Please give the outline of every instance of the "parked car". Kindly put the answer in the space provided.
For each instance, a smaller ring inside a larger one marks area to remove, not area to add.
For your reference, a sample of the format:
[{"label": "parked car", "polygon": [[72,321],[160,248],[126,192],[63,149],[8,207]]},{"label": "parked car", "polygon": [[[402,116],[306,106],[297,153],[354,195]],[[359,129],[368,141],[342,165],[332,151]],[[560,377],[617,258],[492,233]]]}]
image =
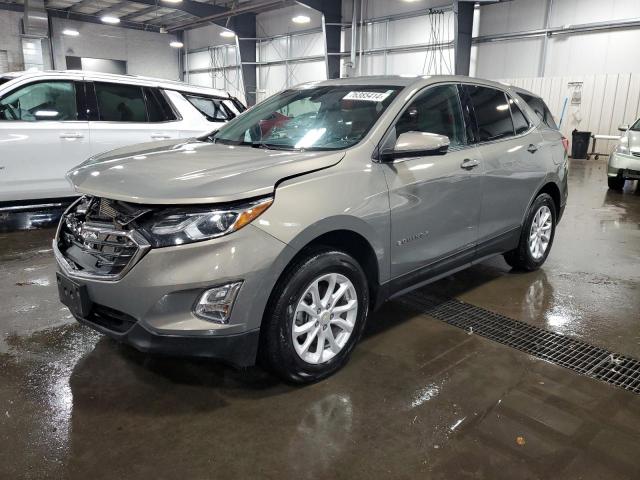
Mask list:
[{"label": "parked car", "polygon": [[115,148],[143,142],[199,136],[217,128],[244,110],[244,106],[227,92],[175,82],[131,76],[75,71],[60,72],[26,72],[6,74],[0,78],[0,206],[8,210],[7,204],[22,203],[35,200],[40,204],[47,203],[41,200],[72,196],[73,190],[65,178],[65,173],[91,156]]},{"label": "parked car", "polygon": [[[534,271],[546,261],[567,199],[567,155],[560,132],[544,123],[512,87],[465,77],[435,76],[422,78],[372,77],[332,80],[298,86],[271,97],[202,139],[123,148],[97,157],[72,170],[68,176],[82,196],[63,216],[54,242],[60,297],[79,321],[143,351],[213,357],[241,366],[253,365],[257,357],[286,380],[304,383],[327,377],[345,364],[361,334],[371,311],[385,301],[492,256],[502,254],[511,267]],[[276,114],[290,118],[265,134],[260,123]]]},{"label": "parked car", "polygon": [[617,146],[613,152],[609,157],[608,164],[608,185],[610,189],[617,190],[622,190],[626,180],[640,180],[640,118],[632,125],[622,125],[618,128],[623,133]]}]

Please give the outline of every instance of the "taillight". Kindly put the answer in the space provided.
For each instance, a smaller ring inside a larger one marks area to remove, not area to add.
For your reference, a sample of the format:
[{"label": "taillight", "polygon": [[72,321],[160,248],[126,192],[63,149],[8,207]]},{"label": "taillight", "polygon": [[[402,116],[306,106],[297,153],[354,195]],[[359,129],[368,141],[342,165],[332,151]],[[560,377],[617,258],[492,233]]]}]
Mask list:
[{"label": "taillight", "polygon": [[569,152],[569,141],[566,137],[562,136],[562,141],[563,147],[566,153],[568,154]]}]

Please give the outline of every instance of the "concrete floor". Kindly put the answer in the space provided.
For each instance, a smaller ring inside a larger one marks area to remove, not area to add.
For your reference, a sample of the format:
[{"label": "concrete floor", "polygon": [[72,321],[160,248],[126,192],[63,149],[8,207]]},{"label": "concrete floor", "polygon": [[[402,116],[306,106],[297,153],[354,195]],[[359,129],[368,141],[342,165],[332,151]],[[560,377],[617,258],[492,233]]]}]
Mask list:
[{"label": "concrete floor", "polygon": [[[0,478],[170,478],[193,479],[218,478],[400,478],[636,479],[640,477],[640,397],[409,311],[398,303],[389,303],[370,320],[367,333],[346,368],[325,382],[303,388],[290,388],[256,368],[240,372],[210,362],[147,357],[74,323],[67,310],[57,302],[50,242],[53,229],[0,234]],[[549,260],[541,272],[512,274],[500,257],[441,281],[425,290],[456,296],[468,302],[635,357],[640,357],[640,195],[630,183],[622,194],[606,191],[604,162],[600,161],[572,161],[569,203]]]}]

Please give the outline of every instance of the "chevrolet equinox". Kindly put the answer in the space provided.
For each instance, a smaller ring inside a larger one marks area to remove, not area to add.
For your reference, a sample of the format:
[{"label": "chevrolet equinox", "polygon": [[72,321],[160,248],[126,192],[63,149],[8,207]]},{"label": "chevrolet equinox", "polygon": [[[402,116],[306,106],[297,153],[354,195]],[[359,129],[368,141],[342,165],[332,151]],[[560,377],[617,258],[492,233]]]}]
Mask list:
[{"label": "chevrolet equinox", "polygon": [[251,366],[257,360],[288,381],[306,383],[326,377],[345,365],[363,331],[369,313],[385,301],[500,253],[514,269],[535,270],[546,261],[567,199],[567,147],[542,100],[531,93],[494,82],[454,76],[352,78],[309,83],[276,94],[227,123],[215,133],[196,139],[158,142],[123,148],[91,158],[67,174],[80,198],[63,215],[54,241],[59,295],[78,321],[145,352],[212,357],[239,366]]}]

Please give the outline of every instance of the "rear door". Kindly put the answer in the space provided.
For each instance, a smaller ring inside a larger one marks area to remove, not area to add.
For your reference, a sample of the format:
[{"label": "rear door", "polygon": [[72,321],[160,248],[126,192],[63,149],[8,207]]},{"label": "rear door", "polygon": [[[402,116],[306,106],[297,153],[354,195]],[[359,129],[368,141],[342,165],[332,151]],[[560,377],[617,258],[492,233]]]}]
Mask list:
[{"label": "rear door", "polygon": [[535,114],[539,120],[538,131],[541,136],[542,142],[540,150],[540,154],[548,158],[552,158],[554,164],[559,165],[565,163],[566,152],[562,143],[563,138],[551,113],[543,99],[539,97],[518,92],[518,94]]},{"label": "rear door", "polygon": [[90,136],[84,101],[84,84],[73,80],[43,79],[20,85],[0,97],[0,201],[26,200],[70,196],[74,193],[65,177],[66,172],[90,156]]},{"label": "rear door", "polygon": [[482,86],[465,85],[465,89],[471,102],[477,123],[479,146],[484,168],[480,222],[479,227],[479,255],[484,256],[509,248],[514,241],[517,243],[520,228],[532,197],[545,176],[544,162],[540,162],[537,156],[541,147],[541,137],[511,97],[501,90]]},{"label": "rear door", "polygon": [[91,133],[91,146],[92,154],[97,154],[117,148],[134,144],[160,140],[174,139],[180,138],[180,134],[178,118],[161,91],[154,87],[146,87],[121,83],[91,82],[90,87],[94,93],[95,110],[89,125]]}]

